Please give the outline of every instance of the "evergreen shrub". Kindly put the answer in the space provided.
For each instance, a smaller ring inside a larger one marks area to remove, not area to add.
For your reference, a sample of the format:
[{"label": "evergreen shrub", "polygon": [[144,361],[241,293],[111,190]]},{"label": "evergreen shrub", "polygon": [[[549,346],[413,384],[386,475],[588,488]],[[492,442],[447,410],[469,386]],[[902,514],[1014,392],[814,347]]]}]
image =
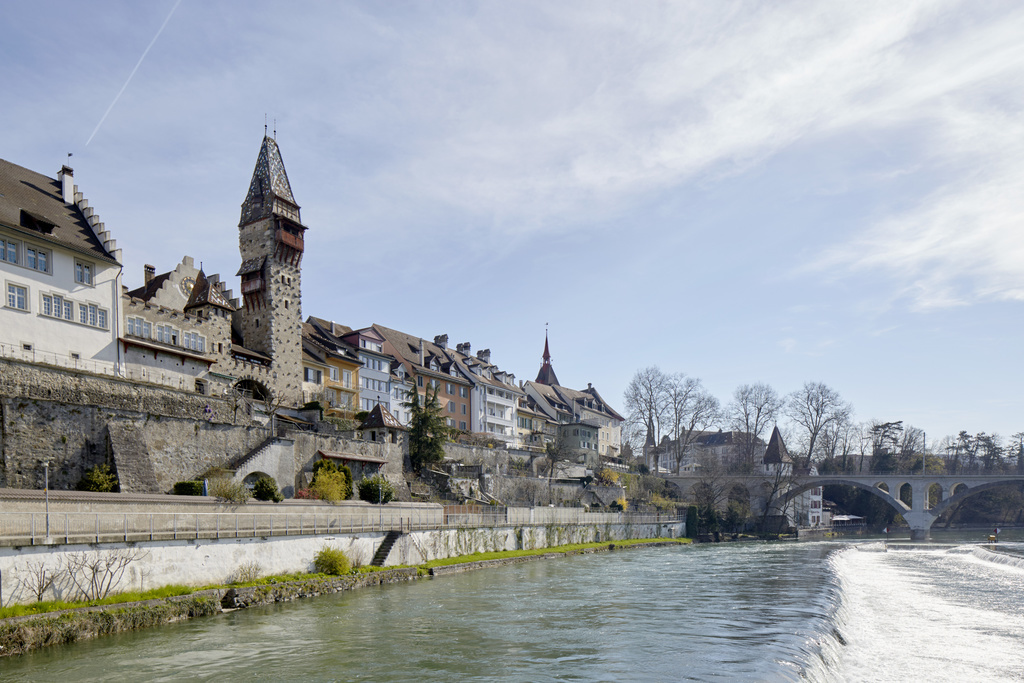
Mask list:
[{"label": "evergreen shrub", "polygon": [[254,484],[252,491],[252,495],[256,500],[265,501],[281,502],[285,497],[279,491],[275,480],[269,477],[260,477]]},{"label": "evergreen shrub", "polygon": [[373,503],[388,503],[394,499],[395,493],[393,484],[380,474],[362,479],[358,484],[358,494],[360,499],[366,502]]},{"label": "evergreen shrub", "polygon": [[174,484],[172,489],[173,495],[203,496],[203,481],[179,481]]}]

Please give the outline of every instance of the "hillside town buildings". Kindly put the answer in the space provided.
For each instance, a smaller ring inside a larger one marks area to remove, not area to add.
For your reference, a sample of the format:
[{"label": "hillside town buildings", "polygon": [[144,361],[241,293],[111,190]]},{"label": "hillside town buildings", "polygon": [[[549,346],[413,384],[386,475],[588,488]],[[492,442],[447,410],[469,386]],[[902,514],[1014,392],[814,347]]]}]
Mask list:
[{"label": "hillside town buildings", "polygon": [[[410,423],[409,397],[436,396],[447,426],[475,443],[534,455],[558,453],[582,468],[621,467],[623,418],[591,384],[579,389],[562,384],[554,371],[547,334],[536,379],[524,382],[497,363],[489,348],[475,350],[469,341],[451,344],[446,333],[427,338],[374,323],[358,327],[332,321],[345,311],[323,311],[303,318],[301,280],[307,232],[275,138],[263,137],[238,221],[238,265],[233,288],[218,274],[206,274],[199,254],[184,255],[178,264],[145,265],[140,280],[126,287],[120,248],[73,181],[73,169],[63,165],[54,179],[0,159],[0,268],[5,296],[0,329],[0,356],[186,394],[228,400],[235,415],[241,406],[248,415],[319,409],[322,417],[352,426],[357,439],[394,443]],[[645,447],[645,458],[683,472],[697,469],[701,451],[727,461],[743,436],[732,432],[703,433],[681,453],[669,442]],[[763,458],[763,467],[791,468],[780,442]],[[807,523],[820,521],[820,490],[806,498]],[[361,457],[375,469],[383,465],[368,455]],[[325,458],[356,457],[328,451]]]},{"label": "hillside town buildings", "polygon": [[301,268],[307,232],[275,138],[264,136],[240,212],[237,296],[219,274],[206,274],[196,254],[186,255],[168,271],[146,264],[140,283],[129,287],[122,286],[121,253],[108,231],[73,183],[73,170],[64,165],[55,179],[0,160],[0,270],[4,275],[5,321],[0,336],[3,353],[57,365],[83,368],[130,380],[208,396],[243,398],[251,403],[295,407],[311,403],[321,404],[327,416],[349,418],[381,408],[403,426],[409,423],[409,392],[436,392],[448,427],[508,447],[541,450],[557,439],[572,436],[580,448],[613,458],[619,453],[622,419],[591,386],[579,391],[557,384],[545,339],[544,364],[536,382],[517,383],[514,374],[492,362],[490,349],[473,350],[469,342],[450,344],[444,333],[428,339],[376,324],[360,327],[343,326],[324,316],[302,317]]}]

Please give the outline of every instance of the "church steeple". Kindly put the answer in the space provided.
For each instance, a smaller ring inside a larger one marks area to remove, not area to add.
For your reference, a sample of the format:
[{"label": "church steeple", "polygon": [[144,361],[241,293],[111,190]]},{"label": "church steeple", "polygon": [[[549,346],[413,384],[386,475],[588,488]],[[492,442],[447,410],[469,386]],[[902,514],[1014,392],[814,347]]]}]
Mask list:
[{"label": "church steeple", "polygon": [[551,356],[549,350],[548,336],[546,330],[545,337],[545,345],[542,360],[542,365],[535,382],[539,384],[552,385],[560,385],[551,364]]},{"label": "church steeple", "polygon": [[276,142],[272,137],[264,136],[248,192],[241,208],[240,227],[258,220],[275,216],[284,217],[301,224],[300,208],[295,201],[279,149]]}]

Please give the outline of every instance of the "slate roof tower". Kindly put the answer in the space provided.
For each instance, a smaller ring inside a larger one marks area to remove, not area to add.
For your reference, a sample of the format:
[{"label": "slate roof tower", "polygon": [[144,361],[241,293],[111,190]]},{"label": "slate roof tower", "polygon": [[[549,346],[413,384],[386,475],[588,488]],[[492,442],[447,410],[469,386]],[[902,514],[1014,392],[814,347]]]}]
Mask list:
[{"label": "slate roof tower", "polygon": [[551,356],[549,350],[547,331],[545,337],[545,345],[542,360],[542,364],[535,382],[541,384],[552,386],[560,385],[551,364]]},{"label": "slate roof tower", "polygon": [[295,201],[276,140],[264,136],[247,195],[242,205],[239,227],[239,244],[242,264],[237,274],[241,278],[242,305],[236,315],[237,328],[245,348],[272,358],[274,379],[271,388],[277,398],[283,398],[287,403],[296,404],[301,400],[302,347],[301,342],[301,261],[304,250],[304,234],[307,228],[301,223],[300,208]]}]

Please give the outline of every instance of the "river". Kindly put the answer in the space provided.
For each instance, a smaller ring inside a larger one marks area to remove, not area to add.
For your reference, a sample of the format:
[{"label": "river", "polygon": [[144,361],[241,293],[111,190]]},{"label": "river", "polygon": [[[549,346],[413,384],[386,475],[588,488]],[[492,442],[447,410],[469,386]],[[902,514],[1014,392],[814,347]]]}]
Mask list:
[{"label": "river", "polygon": [[985,532],[949,536],[936,532],[932,544],[884,543],[880,540],[725,544],[624,551],[533,562],[249,610],[45,650],[0,662],[0,679],[7,681],[215,680],[320,681],[927,681],[1021,681],[1024,671],[1024,534],[1003,534],[997,551],[976,542]]}]

